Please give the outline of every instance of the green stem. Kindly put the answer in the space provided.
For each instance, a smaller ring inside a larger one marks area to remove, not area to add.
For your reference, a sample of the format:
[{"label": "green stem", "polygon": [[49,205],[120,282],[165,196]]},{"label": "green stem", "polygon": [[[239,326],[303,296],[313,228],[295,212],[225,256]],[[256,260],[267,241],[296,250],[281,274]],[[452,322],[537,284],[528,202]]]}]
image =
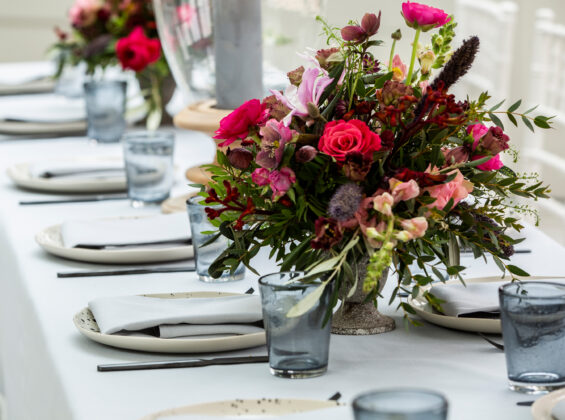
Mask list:
[{"label": "green stem", "polygon": [[388,67],[388,72],[392,71],[392,65],[394,54],[396,43],[396,39],[394,39],[392,45],[390,53],[390,55]]},{"label": "green stem", "polygon": [[418,45],[419,37],[421,32],[421,28],[417,28],[416,31],[414,39],[413,44],[411,59],[407,77],[406,78],[405,84],[407,85],[411,85],[411,82],[413,71]]},{"label": "green stem", "polygon": [[155,131],[160,125],[162,117],[162,102],[160,92],[160,82],[158,77],[156,73],[150,71],[149,78],[150,82],[150,86],[149,109],[148,114],[146,122],[146,128],[151,131]]}]

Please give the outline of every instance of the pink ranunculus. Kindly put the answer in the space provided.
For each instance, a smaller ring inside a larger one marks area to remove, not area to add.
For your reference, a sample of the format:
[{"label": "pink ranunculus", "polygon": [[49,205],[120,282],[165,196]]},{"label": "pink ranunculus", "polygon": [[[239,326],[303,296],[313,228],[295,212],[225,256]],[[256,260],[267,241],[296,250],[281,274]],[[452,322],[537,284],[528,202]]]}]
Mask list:
[{"label": "pink ranunculus", "polygon": [[440,27],[449,22],[451,18],[443,10],[426,5],[408,1],[403,3],[402,4],[402,14],[408,26],[416,29],[421,28],[424,32],[436,27]]},{"label": "pink ranunculus", "polygon": [[270,187],[273,192],[272,199],[275,200],[281,197],[286,194],[286,193],[296,181],[296,176],[292,169],[285,167],[280,170],[276,170],[271,172],[269,176]]},{"label": "pink ranunculus", "polygon": [[249,133],[250,128],[264,122],[267,116],[266,105],[261,103],[258,99],[252,99],[247,101],[221,120],[219,129],[215,133],[214,139],[221,139],[226,140],[218,145],[221,147],[227,146],[239,139],[244,139]]},{"label": "pink ranunculus", "polygon": [[[435,199],[437,200],[427,206],[433,208],[443,209],[450,199],[453,199],[453,206],[459,203],[462,199],[466,198],[473,189],[473,184],[464,178],[463,174],[457,169],[449,173],[451,174],[456,173],[455,178],[449,182],[429,187],[424,188],[424,191],[428,191],[431,197],[437,198]],[[426,172],[430,173],[434,172],[428,168]]]},{"label": "pink ranunculus", "polygon": [[99,0],[76,0],[72,7],[70,8],[69,12],[69,16],[71,23],[74,27],[79,28],[90,26],[92,24],[96,21],[98,11],[103,7],[103,3]]},{"label": "pink ranunculus", "polygon": [[375,210],[387,216],[392,216],[392,207],[394,203],[394,197],[390,194],[385,192],[373,198],[373,206]]},{"label": "pink ranunculus", "polygon": [[123,69],[130,69],[138,72],[143,70],[150,64],[155,62],[161,57],[161,47],[159,39],[151,39],[146,36],[141,26],[136,26],[128,36],[118,40],[115,47],[117,56],[121,64]]},{"label": "pink ranunculus", "polygon": [[361,153],[363,156],[372,157],[373,152],[378,151],[381,147],[381,141],[379,135],[371,131],[367,124],[360,120],[353,119],[348,121],[341,120],[328,122],[324,128],[324,132],[319,141],[318,146],[319,150],[335,158],[337,162],[342,163],[344,162],[348,153],[357,152]]},{"label": "pink ranunculus", "polygon": [[[477,165],[477,168],[483,171],[491,171],[498,170],[504,166],[498,154],[497,154],[490,159],[483,163],[479,165]],[[472,160],[478,160],[483,158],[486,156],[476,155],[472,157]]]},{"label": "pink ranunculus", "polygon": [[418,183],[414,180],[409,180],[408,182],[404,182],[394,178],[389,179],[389,185],[395,204],[401,201],[406,201],[416,197],[420,194],[420,189]]},{"label": "pink ranunculus", "polygon": [[268,169],[262,168],[258,168],[254,170],[254,171],[251,175],[252,180],[256,185],[261,186],[265,186],[269,184],[269,178],[270,172]]},{"label": "pink ranunculus", "polygon": [[284,118],[283,121],[286,126],[289,126],[293,116],[306,117],[309,115],[308,110],[308,103],[312,103],[317,106],[321,96],[326,88],[331,83],[333,79],[327,76],[325,72],[320,68],[311,68],[304,71],[301,82],[299,86],[289,85],[286,89],[284,95],[277,91],[271,90],[275,97],[291,110]]},{"label": "pink ranunculus", "polygon": [[414,217],[416,218],[402,220],[400,223],[402,227],[409,235],[411,239],[419,238],[424,236],[426,231],[428,227],[428,223],[426,217]]},{"label": "pink ranunculus", "polygon": [[473,148],[473,151],[478,145],[480,140],[489,130],[489,128],[482,124],[478,123],[476,124],[468,125],[466,130],[468,134],[471,134],[474,140],[472,148]]},{"label": "pink ranunculus", "polygon": [[296,132],[285,126],[284,123],[280,122],[275,119],[270,119],[264,126],[260,128],[260,134],[262,137],[261,148],[256,157],[256,163],[265,168],[271,169],[275,169],[280,163],[284,153],[284,147],[292,138]]},{"label": "pink ranunculus", "polygon": [[393,58],[392,62],[393,80],[395,81],[402,82],[405,78],[407,71],[407,67],[402,61],[399,55],[397,53]]}]

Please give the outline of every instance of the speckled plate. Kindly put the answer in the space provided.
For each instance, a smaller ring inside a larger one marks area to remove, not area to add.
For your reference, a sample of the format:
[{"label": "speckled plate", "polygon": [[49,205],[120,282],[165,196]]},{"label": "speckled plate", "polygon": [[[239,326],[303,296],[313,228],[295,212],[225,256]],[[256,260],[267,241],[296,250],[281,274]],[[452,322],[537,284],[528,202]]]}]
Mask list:
[{"label": "speckled plate", "polygon": [[[265,344],[266,337],[264,332],[207,338],[170,338],[166,339],[142,335],[102,334],[89,308],[84,308],[74,316],[73,321],[80,333],[92,340],[109,346],[133,350],[148,352],[171,353],[195,353],[216,352],[249,348]],[[203,298],[220,297],[236,295],[238,293],[216,292],[186,292],[182,293],[156,294],[148,294],[143,296],[167,299],[199,297]]]},{"label": "speckled plate", "polygon": [[[316,400],[294,399],[263,398],[261,399],[240,399],[203,403],[165,410],[142,418],[141,420],[156,420],[172,418],[180,416],[192,416],[189,418],[198,418],[195,416],[220,416],[230,418],[255,418],[272,417],[313,411],[345,406],[335,401],[325,400]],[[313,416],[310,418],[323,418],[326,416],[318,417],[321,414],[317,412],[318,416]]]}]

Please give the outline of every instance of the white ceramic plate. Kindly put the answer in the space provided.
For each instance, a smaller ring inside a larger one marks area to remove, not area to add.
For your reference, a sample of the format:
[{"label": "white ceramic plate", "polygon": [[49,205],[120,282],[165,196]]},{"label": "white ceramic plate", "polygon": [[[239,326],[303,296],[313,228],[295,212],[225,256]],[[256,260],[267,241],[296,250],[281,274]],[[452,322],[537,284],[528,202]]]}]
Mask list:
[{"label": "white ceramic plate", "polygon": [[[55,177],[51,178],[42,178],[31,176],[30,169],[34,162],[28,162],[15,165],[7,169],[7,174],[17,186],[28,189],[41,191],[67,193],[95,193],[125,191],[127,184],[125,176],[102,178]],[[81,158],[72,159],[78,163],[83,162],[90,163],[102,160],[94,158]],[[104,160],[116,160],[118,159],[105,158]]]},{"label": "white ceramic plate", "polygon": [[532,406],[532,409],[531,409],[534,420],[552,420],[556,419],[552,416],[552,411],[555,405],[559,402],[565,400],[565,389],[561,389],[550,393],[536,400]]},{"label": "white ceramic plate", "polygon": [[[260,399],[242,399],[203,403],[165,410],[142,418],[141,420],[157,420],[186,415],[217,416],[229,416],[229,418],[242,418],[273,417],[297,413],[301,413],[335,407],[344,406],[336,401],[322,400],[290,399],[266,398]],[[319,418],[314,415],[311,418]]]},{"label": "white ceramic plate", "polygon": [[82,134],[86,133],[86,121],[78,121],[54,123],[31,122],[4,120],[0,120],[0,133],[11,135],[49,135]]},{"label": "white ceramic plate", "polygon": [[[138,336],[101,333],[95,319],[88,308],[84,308],[74,316],[73,320],[80,333],[97,342],[114,347],[149,352],[174,353],[190,353],[217,352],[255,347],[265,344],[266,340],[264,332],[209,338],[170,338],[166,339],[148,336]],[[167,299],[196,297],[203,298],[231,296],[238,293],[214,292],[186,292],[184,293],[150,294],[144,296]]]},{"label": "white ceramic plate", "polygon": [[[458,330],[474,332],[493,333],[501,334],[501,324],[499,319],[467,318],[442,315],[433,310],[430,304],[422,296],[415,299],[408,298],[408,302],[414,309],[421,318],[431,323],[444,327]],[[465,279],[465,283],[499,282],[505,279],[498,276]],[[564,277],[540,276],[532,276],[524,279],[524,281],[547,280],[554,278],[562,278]],[[459,284],[460,280],[449,280],[445,284]]]},{"label": "white ceramic plate", "polygon": [[192,192],[194,193],[185,194],[181,196],[172,197],[164,201],[161,205],[161,209],[162,213],[167,214],[175,213],[180,212],[187,212],[186,203],[187,199],[191,198],[197,194],[197,192]]},{"label": "white ceramic plate", "polygon": [[50,77],[43,78],[18,84],[4,84],[0,83],[0,95],[28,94],[35,93],[41,93],[53,91],[55,87],[55,80]]},{"label": "white ceramic plate", "polygon": [[113,264],[125,264],[152,263],[183,260],[188,259],[193,257],[193,246],[189,245],[166,247],[157,247],[153,248],[146,246],[138,248],[118,249],[100,249],[68,248],[64,247],[61,235],[61,224],[51,226],[38,233],[35,238],[37,243],[47,252],[57,256],[74,260],[86,262]]}]

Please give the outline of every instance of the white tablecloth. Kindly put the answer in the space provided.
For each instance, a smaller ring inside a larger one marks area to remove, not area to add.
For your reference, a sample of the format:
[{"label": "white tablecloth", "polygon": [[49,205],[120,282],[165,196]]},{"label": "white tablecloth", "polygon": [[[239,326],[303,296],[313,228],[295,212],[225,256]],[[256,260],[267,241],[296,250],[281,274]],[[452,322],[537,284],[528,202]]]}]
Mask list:
[{"label": "white tablecloth", "polygon": [[[56,273],[61,270],[102,268],[96,265],[65,260],[45,254],[34,241],[34,234],[46,227],[74,217],[94,218],[159,212],[157,208],[140,210],[131,208],[127,201],[31,206],[18,206],[18,200],[35,198],[43,194],[16,189],[5,174],[5,167],[15,163],[40,158],[85,155],[102,150],[110,154],[120,154],[119,145],[96,146],[82,138],[49,140],[0,140],[0,363],[10,420],[67,420],[134,420],[155,411],[200,402],[242,398],[292,398],[325,399],[339,390],[343,402],[350,402],[356,394],[374,388],[410,386],[430,388],[444,393],[450,402],[450,420],[531,419],[530,408],[516,406],[516,402],[533,398],[508,391],[504,355],[474,334],[449,330],[429,324],[407,330],[403,327],[402,314],[382,304],[381,309],[396,319],[397,329],[391,333],[369,336],[332,336],[328,373],[318,378],[303,380],[282,379],[271,376],[265,364],[218,366],[199,368],[103,373],[96,372],[96,364],[180,358],[173,355],[156,355],[116,349],[97,344],[80,335],[73,325],[73,315],[95,297],[101,296],[206,290],[243,291],[256,284],[256,276],[250,275],[243,281],[226,284],[210,285],[198,281],[194,273],[179,273],[132,276],[77,278],[57,278]],[[517,254],[512,262],[535,275],[564,275],[561,264],[565,259],[565,249],[535,229],[529,227],[525,233],[529,239],[519,246],[533,249],[532,254]],[[179,137],[175,159],[180,172],[189,166],[207,161],[213,156],[213,143],[202,134],[185,132]],[[472,265],[467,276],[500,273],[494,265],[466,259]],[[175,194],[189,191],[188,183],[179,174]],[[265,348],[242,351],[237,354],[264,353]],[[262,272],[273,271],[266,261],[259,267]]]}]

